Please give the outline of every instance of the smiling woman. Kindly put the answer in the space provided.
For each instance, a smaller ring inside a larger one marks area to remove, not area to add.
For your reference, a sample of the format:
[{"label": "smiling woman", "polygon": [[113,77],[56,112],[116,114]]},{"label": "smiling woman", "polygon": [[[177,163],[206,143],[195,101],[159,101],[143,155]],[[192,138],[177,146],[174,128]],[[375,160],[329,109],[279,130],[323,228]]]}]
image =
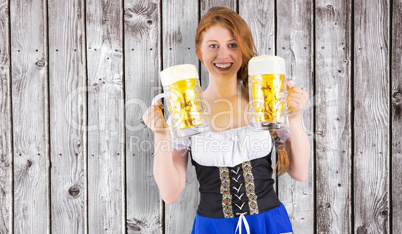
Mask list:
[{"label": "smiling woman", "polygon": [[[160,104],[152,106],[143,115],[144,122],[155,132],[155,145],[162,141],[171,142],[171,148],[163,150],[155,147],[154,176],[159,188],[162,199],[169,204],[177,202],[185,186],[188,156],[186,152],[191,151],[191,161],[195,168],[200,187],[201,198],[194,221],[192,233],[196,234],[203,233],[285,233],[293,231],[287,212],[274,190],[273,171],[271,161],[273,144],[270,133],[266,131],[259,131],[251,127],[248,113],[249,97],[247,86],[248,82],[248,62],[256,53],[252,35],[245,21],[235,11],[222,7],[216,7],[210,9],[202,18],[197,29],[196,38],[196,52],[198,57],[209,72],[209,85],[203,92],[203,96],[210,112],[210,133],[176,139],[170,135],[163,118]],[[295,87],[288,89],[288,104],[293,112],[289,120],[290,135],[284,134],[287,141],[285,157],[279,157],[278,175],[287,172],[296,180],[304,180],[307,174],[310,154],[308,138],[302,126],[302,113],[301,108],[307,100],[307,93],[299,88]],[[297,151],[297,157],[292,157]]]}]

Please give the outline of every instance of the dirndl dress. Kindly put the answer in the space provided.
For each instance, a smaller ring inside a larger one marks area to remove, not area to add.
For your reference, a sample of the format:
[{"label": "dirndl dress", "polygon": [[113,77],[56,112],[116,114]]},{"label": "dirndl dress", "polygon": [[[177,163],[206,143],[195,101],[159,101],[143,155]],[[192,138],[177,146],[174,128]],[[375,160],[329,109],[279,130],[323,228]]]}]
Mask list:
[{"label": "dirndl dress", "polygon": [[274,181],[272,177],[271,152],[273,144],[269,132],[256,130],[248,126],[218,132],[211,132],[184,138],[172,138],[172,147],[178,149],[187,148],[191,153],[191,160],[196,172],[199,183],[200,201],[191,234],[205,234],[209,233],[230,234],[234,233],[255,234],[266,234],[289,233],[293,232],[290,220],[284,205],[280,202],[274,189]]}]

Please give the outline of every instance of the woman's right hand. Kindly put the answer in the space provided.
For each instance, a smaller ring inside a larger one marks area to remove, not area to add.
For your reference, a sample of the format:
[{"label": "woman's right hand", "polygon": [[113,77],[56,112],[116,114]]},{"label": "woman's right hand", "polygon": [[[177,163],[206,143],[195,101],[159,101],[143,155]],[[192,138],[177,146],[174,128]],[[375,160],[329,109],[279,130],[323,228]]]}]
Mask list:
[{"label": "woman's right hand", "polygon": [[168,128],[168,126],[165,121],[161,110],[164,108],[164,107],[161,102],[158,102],[157,105],[151,105],[145,112],[142,117],[143,120],[146,125],[156,134],[168,134],[169,132],[167,126]]}]

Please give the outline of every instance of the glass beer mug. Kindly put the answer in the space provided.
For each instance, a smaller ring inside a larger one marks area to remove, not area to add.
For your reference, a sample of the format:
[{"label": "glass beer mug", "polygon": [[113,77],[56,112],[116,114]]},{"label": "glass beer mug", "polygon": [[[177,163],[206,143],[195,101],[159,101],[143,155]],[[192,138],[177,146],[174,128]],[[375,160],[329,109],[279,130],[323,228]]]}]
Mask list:
[{"label": "glass beer mug", "polygon": [[249,62],[248,70],[249,78],[248,82],[249,86],[251,125],[252,126],[257,129],[268,130],[275,130],[288,127],[286,105],[285,61],[282,57],[265,55],[261,56],[253,57]]},{"label": "glass beer mug", "polygon": [[167,98],[167,108],[169,112],[171,120],[169,127],[171,134],[177,138],[186,137],[210,131],[209,123],[205,117],[206,114],[204,106],[202,102],[202,90],[200,86],[198,73],[196,67],[190,64],[185,64],[181,65],[178,65],[167,68],[160,72],[160,76],[164,92],[164,93],[159,94],[153,99],[152,104],[155,105],[160,98]]}]

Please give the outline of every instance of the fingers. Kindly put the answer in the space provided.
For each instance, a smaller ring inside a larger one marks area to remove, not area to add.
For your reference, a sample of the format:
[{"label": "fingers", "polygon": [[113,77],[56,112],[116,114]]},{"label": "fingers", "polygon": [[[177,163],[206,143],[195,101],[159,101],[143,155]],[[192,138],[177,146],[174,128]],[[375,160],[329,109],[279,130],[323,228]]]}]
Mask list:
[{"label": "fingers", "polygon": [[159,129],[166,125],[164,121],[162,111],[161,111],[164,107],[160,105],[163,103],[159,102],[158,101],[157,105],[153,105],[149,107],[143,115],[142,118],[145,124],[154,131]]},{"label": "fingers", "polygon": [[294,114],[301,112],[301,111],[308,100],[308,93],[299,87],[297,86],[295,86],[291,88],[288,88],[287,103],[291,113]]},{"label": "fingers", "polygon": [[147,109],[143,115],[143,119],[147,117],[150,114],[157,109],[161,109],[160,110],[164,108],[162,105],[161,107],[162,103],[160,102],[158,102],[157,105],[152,105]]}]

